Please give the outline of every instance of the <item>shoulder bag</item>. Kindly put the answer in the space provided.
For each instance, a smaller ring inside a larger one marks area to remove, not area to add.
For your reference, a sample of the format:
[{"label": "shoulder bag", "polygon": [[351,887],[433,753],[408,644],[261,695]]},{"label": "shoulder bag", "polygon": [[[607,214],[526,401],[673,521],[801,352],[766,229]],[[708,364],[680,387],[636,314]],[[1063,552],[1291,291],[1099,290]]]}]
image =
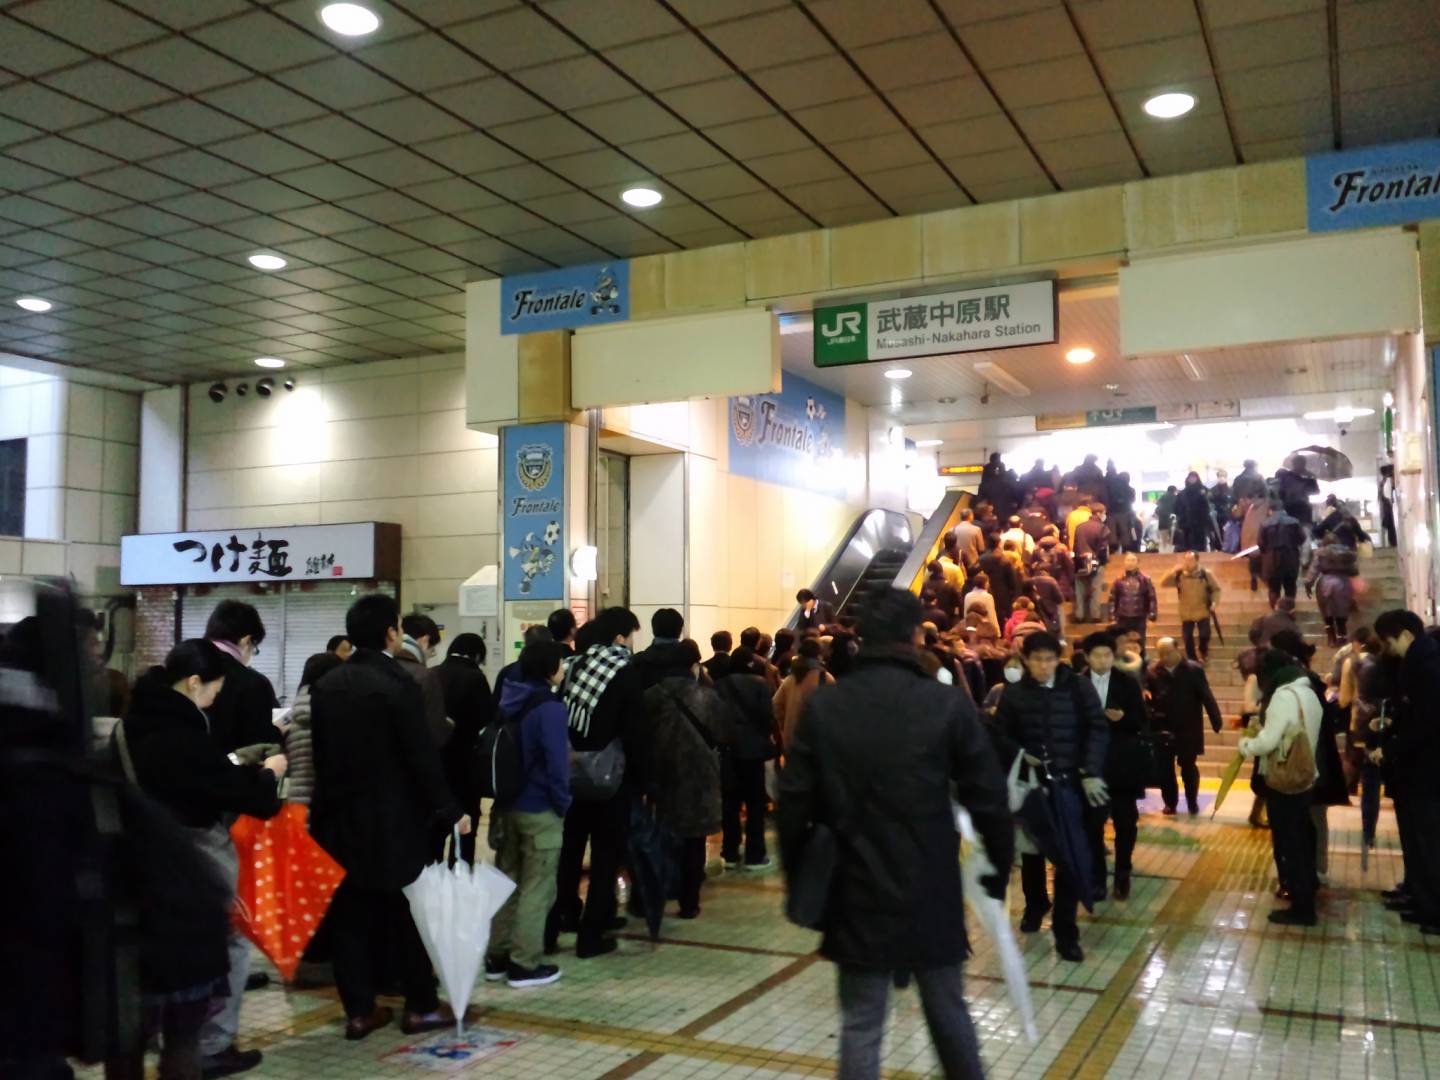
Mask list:
[{"label": "shoulder bag", "polygon": [[571,760],[571,793],[575,800],[585,802],[599,802],[608,800],[617,794],[623,781],[626,762],[622,739],[618,737],[598,750],[572,751]]},{"label": "shoulder bag", "polygon": [[1282,740],[1282,745],[1269,755],[1265,772],[1265,780],[1268,787],[1281,794],[1300,794],[1312,789],[1316,781],[1317,773],[1315,758],[1304,721],[1304,710],[1298,694],[1292,690],[1291,694],[1295,697],[1299,716],[1299,730],[1289,737],[1288,744]]}]

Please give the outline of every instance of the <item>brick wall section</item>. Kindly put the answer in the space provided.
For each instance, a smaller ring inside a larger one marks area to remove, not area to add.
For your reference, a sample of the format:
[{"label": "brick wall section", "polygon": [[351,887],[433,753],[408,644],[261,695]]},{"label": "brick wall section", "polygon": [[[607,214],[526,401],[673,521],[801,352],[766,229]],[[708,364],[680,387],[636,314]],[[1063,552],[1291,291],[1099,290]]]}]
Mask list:
[{"label": "brick wall section", "polygon": [[134,669],[138,674],[151,666],[163,663],[166,655],[175,643],[175,586],[145,586],[136,589],[135,643]]}]

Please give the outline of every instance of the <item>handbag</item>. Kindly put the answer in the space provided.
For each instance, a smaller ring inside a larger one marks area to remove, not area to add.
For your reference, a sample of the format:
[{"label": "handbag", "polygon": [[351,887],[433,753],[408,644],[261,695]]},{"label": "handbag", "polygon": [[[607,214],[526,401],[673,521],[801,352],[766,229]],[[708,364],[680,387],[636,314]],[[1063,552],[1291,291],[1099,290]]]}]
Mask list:
[{"label": "handbag", "polygon": [[598,750],[574,751],[571,756],[571,793],[575,800],[585,802],[599,802],[608,800],[617,794],[623,781],[626,761],[622,740],[618,737]]},{"label": "handbag", "polygon": [[[839,835],[837,829],[817,820],[811,826],[795,861],[786,874],[785,915],[790,922],[807,929],[821,931],[825,929],[833,886],[839,863]],[[845,822],[837,823],[838,828],[850,833],[850,824],[861,812],[864,798],[868,793],[868,785],[861,793],[861,801],[854,802]]]},{"label": "handbag", "polygon": [[1289,738],[1288,745],[1284,743],[1269,755],[1264,775],[1267,788],[1282,794],[1300,794],[1312,789],[1317,779],[1316,761],[1304,723],[1302,709],[1300,729]]}]

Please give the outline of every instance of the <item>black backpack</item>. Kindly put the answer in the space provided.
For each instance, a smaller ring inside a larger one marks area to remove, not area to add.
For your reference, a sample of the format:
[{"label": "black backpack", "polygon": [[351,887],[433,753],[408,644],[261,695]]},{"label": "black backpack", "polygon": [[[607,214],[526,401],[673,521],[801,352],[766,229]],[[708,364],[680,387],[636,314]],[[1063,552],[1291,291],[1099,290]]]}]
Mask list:
[{"label": "black backpack", "polygon": [[512,804],[523,789],[526,778],[521,742],[521,726],[533,706],[515,719],[503,720],[498,717],[483,729],[478,739],[475,755],[478,794],[482,798],[492,798],[502,809]]}]

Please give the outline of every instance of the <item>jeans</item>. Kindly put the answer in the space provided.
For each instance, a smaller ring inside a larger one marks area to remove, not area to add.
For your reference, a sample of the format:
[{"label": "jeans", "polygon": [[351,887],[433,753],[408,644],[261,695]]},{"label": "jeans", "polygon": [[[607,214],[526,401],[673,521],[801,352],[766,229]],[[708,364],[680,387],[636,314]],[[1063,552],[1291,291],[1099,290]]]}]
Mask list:
[{"label": "jeans", "polygon": [[1293,910],[1303,914],[1314,914],[1316,873],[1315,859],[1316,845],[1314,826],[1310,814],[1313,794],[1308,791],[1297,794],[1282,794],[1271,789],[1268,794],[1268,807],[1274,857],[1281,886],[1289,891]]},{"label": "jeans", "polygon": [[[1079,899],[1077,887],[1070,874],[1057,865],[1055,869],[1055,885],[1052,918],[1052,929],[1056,942],[1062,944],[1076,942],[1079,937],[1077,914]],[[1022,881],[1026,916],[1038,918],[1050,904],[1047,886],[1045,857],[1041,855],[1024,854],[1021,861]]]},{"label": "jeans", "polygon": [[1382,782],[1382,768],[1366,759],[1360,770],[1360,804],[1362,819],[1362,834],[1366,844],[1374,847],[1381,802]]},{"label": "jeans", "polygon": [[[604,935],[616,917],[616,885],[628,829],[630,796],[623,790],[613,798],[599,802],[573,802],[566,816],[558,872],[557,914],[563,919],[578,919],[581,941],[593,941]],[[583,907],[579,896],[579,885],[587,842],[590,848],[589,886]]]},{"label": "jeans", "polygon": [[[227,941],[229,993],[218,1013],[207,1020],[200,1029],[199,1046],[202,1057],[212,1057],[222,1053],[235,1043],[239,1031],[240,1015],[245,985],[249,972],[251,944],[247,938],[231,925]],[[238,856],[226,825],[222,822],[208,829],[192,831],[199,849],[214,862],[233,891],[237,884],[239,871]]]},{"label": "jeans", "polygon": [[1162,771],[1161,795],[1164,805],[1173,811],[1178,806],[1179,792],[1175,776],[1175,767],[1178,762],[1181,778],[1184,786],[1187,808],[1194,812],[1198,805],[1198,795],[1200,778],[1197,763],[1197,755],[1193,753],[1177,753],[1171,752],[1168,756],[1167,768]]},{"label": "jeans", "polygon": [[1097,573],[1088,576],[1077,576],[1074,583],[1075,591],[1074,620],[1078,622],[1094,622],[1099,620],[1098,602],[1102,591],[1103,579],[1101,574]]},{"label": "jeans", "polygon": [[[1203,620],[1183,621],[1182,630],[1186,654],[1191,661],[1204,661],[1208,658],[1212,629],[1211,620],[1207,618]],[[1198,633],[1198,653],[1196,638]]]},{"label": "jeans", "polygon": [[377,891],[356,887],[346,878],[336,891],[326,920],[331,924],[334,972],[338,991],[347,1018],[368,1017],[374,1010],[388,952],[395,967],[395,974],[405,999],[405,1010],[415,1013],[430,1013],[438,1007],[436,983],[429,959],[402,891]]},{"label": "jeans", "polygon": [[547,918],[554,903],[558,887],[557,873],[564,831],[563,818],[551,811],[530,813],[510,810],[505,816],[502,845],[496,856],[496,867],[517,883],[517,887],[494,917],[488,954],[497,958],[509,954],[511,963],[523,970],[534,970],[544,962],[544,938]]},{"label": "jeans", "polygon": [[[843,966],[838,969],[838,992],[842,1013],[838,1077],[842,1080],[878,1080],[880,1073],[880,1053],[894,972]],[[978,1042],[962,991],[962,967],[958,965],[918,970],[914,974],[931,1037],[946,1080],[984,1080]]]},{"label": "jeans", "polygon": [[731,761],[729,765],[727,780],[723,796],[723,830],[722,857],[727,864],[740,862],[741,826],[741,808],[745,813],[744,842],[744,861],[750,865],[762,864],[767,856],[765,828],[765,815],[768,800],[765,783],[765,761]]}]

